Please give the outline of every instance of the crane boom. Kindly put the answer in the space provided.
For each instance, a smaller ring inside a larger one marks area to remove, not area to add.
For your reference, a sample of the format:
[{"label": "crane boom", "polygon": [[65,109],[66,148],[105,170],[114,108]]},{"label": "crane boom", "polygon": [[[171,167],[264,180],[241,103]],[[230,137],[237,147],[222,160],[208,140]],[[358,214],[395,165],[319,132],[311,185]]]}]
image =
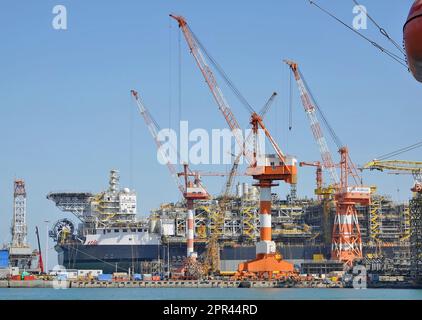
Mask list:
[{"label": "crane boom", "polygon": [[322,130],[318,119],[316,113],[316,104],[312,97],[309,89],[306,85],[301,74],[297,63],[289,60],[283,61],[290,67],[295,77],[299,90],[303,106],[310,122],[312,132],[315,139],[319,148],[324,168],[328,171],[332,182],[335,186],[339,184],[339,178],[336,171],[334,162],[326,140]]},{"label": "crane boom", "polygon": [[415,182],[415,184],[411,191],[422,193],[422,162],[417,161],[397,160],[373,160],[364,165],[363,169],[377,170],[384,171],[388,171],[394,174],[398,174],[400,173],[413,175]]},{"label": "crane boom", "polygon": [[[226,182],[224,189],[222,193],[223,195],[227,194],[227,196],[230,192],[233,183],[234,177],[237,173],[237,172],[241,157],[242,156],[244,152],[243,147],[236,156]],[[274,92],[273,93],[267,101],[260,111],[259,115],[260,115],[263,119],[271,107],[278,93]],[[249,144],[253,135],[254,134],[251,130],[245,140],[245,145]]]},{"label": "crane boom", "polygon": [[[163,150],[161,141],[158,138],[159,127],[152,117],[148,110],[146,108],[139,96],[138,92],[134,90],[131,90],[131,93],[135,100],[139,111],[145,122],[156,144],[157,148],[165,160],[167,157]],[[185,192],[186,192],[185,188],[180,181],[178,177],[178,172],[173,164],[168,160],[167,160],[166,164],[169,170],[171,175],[175,182],[179,190],[184,197]]]},{"label": "crane boom", "polygon": [[[210,89],[219,109],[223,114],[226,121],[239,146],[240,147],[244,146],[244,138],[240,127],[229,105],[222,92],[212,71],[208,65],[201,50],[199,43],[191,31],[184,17],[170,14],[170,17],[174,18],[178,23],[183,33],[190,50],[206,82]],[[244,156],[248,164],[252,165],[256,164],[250,150],[245,152]]]},{"label": "crane boom", "polygon": [[36,233],[37,239],[39,260],[38,262],[41,274],[45,273],[44,272],[44,265],[42,255],[40,240],[39,235],[39,230],[37,225],[36,227]]},{"label": "crane boom", "polygon": [[380,171],[387,170],[392,170],[410,172],[421,172],[422,170],[422,162],[415,161],[397,160],[374,160],[365,164],[364,169],[369,169],[382,170]]}]

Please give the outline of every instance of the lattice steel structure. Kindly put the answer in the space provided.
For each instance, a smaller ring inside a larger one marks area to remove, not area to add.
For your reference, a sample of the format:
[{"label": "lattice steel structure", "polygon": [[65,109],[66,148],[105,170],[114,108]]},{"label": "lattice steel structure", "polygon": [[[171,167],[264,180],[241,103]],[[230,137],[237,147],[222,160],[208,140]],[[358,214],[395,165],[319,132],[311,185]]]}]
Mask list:
[{"label": "lattice steel structure", "polygon": [[12,235],[12,242],[11,246],[15,248],[28,248],[27,237],[26,211],[26,195],[25,184],[24,180],[14,180],[14,199],[13,212]]},{"label": "lattice steel structure", "polygon": [[80,221],[85,222],[90,217],[91,205],[91,201],[93,194],[86,192],[52,192],[47,195],[47,199],[53,201],[60,210],[64,212],[69,212],[76,216]]},{"label": "lattice steel structure", "polygon": [[422,195],[420,194],[413,198],[410,202],[410,208],[411,234],[410,238],[411,246],[411,272],[412,276],[417,282],[422,283],[422,220]]},{"label": "lattice steel structure", "polygon": [[379,240],[380,231],[381,223],[382,206],[383,196],[373,195],[370,207],[369,214],[369,228],[368,233],[369,241],[371,245],[377,245]]}]

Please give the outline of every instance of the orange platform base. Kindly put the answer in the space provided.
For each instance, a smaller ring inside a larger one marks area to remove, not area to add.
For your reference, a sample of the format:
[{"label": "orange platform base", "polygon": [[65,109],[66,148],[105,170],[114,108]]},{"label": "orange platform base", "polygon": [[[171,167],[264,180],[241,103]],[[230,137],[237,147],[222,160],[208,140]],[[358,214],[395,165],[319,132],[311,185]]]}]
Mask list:
[{"label": "orange platform base", "polygon": [[266,275],[269,279],[276,275],[289,275],[295,273],[294,265],[281,259],[275,254],[271,254],[258,257],[256,259],[239,264],[238,269],[238,275],[254,274],[258,277],[262,277]]}]

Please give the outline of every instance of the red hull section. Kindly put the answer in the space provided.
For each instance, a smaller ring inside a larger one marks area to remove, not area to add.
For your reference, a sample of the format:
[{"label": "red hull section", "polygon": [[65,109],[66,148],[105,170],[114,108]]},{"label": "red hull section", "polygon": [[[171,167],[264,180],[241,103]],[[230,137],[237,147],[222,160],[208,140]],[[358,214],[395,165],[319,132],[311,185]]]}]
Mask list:
[{"label": "red hull section", "polygon": [[413,74],[416,79],[420,82],[422,82],[422,0],[416,0],[411,9],[406,23],[404,26],[404,41],[409,67]]}]

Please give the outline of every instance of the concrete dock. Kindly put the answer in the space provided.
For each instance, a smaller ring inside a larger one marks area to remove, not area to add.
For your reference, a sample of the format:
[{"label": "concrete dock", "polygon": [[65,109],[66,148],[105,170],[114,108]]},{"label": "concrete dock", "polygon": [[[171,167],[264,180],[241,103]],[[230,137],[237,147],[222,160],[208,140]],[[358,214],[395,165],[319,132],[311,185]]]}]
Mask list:
[{"label": "concrete dock", "polygon": [[148,281],[115,281],[111,282],[105,281],[88,280],[84,281],[79,280],[75,281],[59,281],[37,280],[29,281],[3,280],[0,283],[0,288],[87,288],[240,288],[326,288],[336,288],[343,287],[340,283],[332,284],[326,284],[319,282],[294,283],[274,281],[235,281],[213,280],[200,281],[178,280]]}]

